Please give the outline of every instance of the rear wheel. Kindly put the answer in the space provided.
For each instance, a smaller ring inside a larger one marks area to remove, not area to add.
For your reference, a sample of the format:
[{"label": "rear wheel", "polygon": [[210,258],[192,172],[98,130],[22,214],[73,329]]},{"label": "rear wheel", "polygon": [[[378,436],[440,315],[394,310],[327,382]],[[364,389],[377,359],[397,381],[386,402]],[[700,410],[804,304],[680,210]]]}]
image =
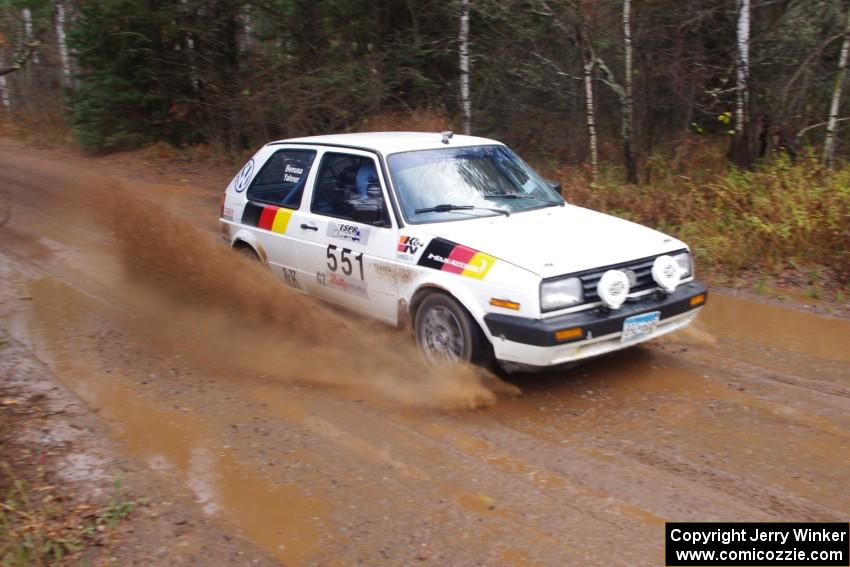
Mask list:
[{"label": "rear wheel", "polygon": [[259,256],[251,246],[247,244],[241,243],[234,246],[234,250],[242,256],[249,260],[257,262],[262,262]]},{"label": "rear wheel", "polygon": [[465,309],[455,300],[449,296],[441,293],[433,293],[423,300],[416,313],[414,326],[417,343],[429,362],[440,365],[461,362],[468,362],[485,365],[489,363],[491,358],[490,346],[479,327]]}]

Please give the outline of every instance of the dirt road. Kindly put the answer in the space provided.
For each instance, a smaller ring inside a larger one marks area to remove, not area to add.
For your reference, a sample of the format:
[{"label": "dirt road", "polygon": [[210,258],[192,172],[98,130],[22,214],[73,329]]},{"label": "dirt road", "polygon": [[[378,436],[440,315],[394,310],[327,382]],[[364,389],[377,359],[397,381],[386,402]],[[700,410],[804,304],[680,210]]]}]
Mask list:
[{"label": "dirt road", "polygon": [[247,269],[234,270],[216,239],[220,185],[200,188],[185,182],[152,184],[100,162],[29,149],[0,139],[0,188],[12,214],[0,231],[0,326],[39,359],[104,421],[126,456],[148,466],[152,478],[178,479],[197,500],[197,513],[241,534],[286,565],[661,565],[664,521],[848,520],[850,509],[850,322],[714,294],[695,329],[561,373],[513,378],[522,394],[510,395],[511,387],[472,375],[434,382],[417,363],[402,360],[410,347],[404,336],[342,317]]}]

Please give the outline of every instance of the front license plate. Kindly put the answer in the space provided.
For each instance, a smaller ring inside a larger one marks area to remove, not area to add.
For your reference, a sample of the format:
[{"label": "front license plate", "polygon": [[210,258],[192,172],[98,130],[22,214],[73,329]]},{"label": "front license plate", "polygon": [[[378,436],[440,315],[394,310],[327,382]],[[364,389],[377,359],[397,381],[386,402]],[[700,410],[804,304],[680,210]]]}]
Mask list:
[{"label": "front license plate", "polygon": [[621,338],[621,342],[631,342],[651,334],[655,330],[660,319],[660,312],[656,311],[628,317],[624,320]]}]

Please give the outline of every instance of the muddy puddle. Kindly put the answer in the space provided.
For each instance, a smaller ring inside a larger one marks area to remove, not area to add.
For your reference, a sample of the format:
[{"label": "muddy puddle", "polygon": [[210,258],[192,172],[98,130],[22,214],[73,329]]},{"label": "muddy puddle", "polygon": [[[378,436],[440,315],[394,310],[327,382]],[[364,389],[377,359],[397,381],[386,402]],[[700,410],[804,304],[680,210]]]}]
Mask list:
[{"label": "muddy puddle", "polygon": [[191,489],[205,513],[216,516],[240,528],[245,534],[286,564],[301,564],[313,550],[321,535],[327,531],[327,504],[320,499],[306,496],[299,487],[278,482],[256,474],[255,465],[240,461],[205,420],[186,407],[169,410],[135,390],[120,374],[120,370],[99,368],[90,357],[79,355],[79,334],[98,332],[86,320],[103,308],[98,302],[49,277],[26,281],[24,285],[32,309],[21,311],[7,322],[13,335],[36,353],[67,386],[107,421],[115,436],[134,457],[139,458],[160,474],[176,475]]},{"label": "muddy puddle", "polygon": [[705,330],[720,341],[717,349],[731,356],[783,371],[796,372],[804,376],[813,378],[823,375],[830,374],[847,385],[850,378],[850,320],[827,316],[715,294],[711,298],[711,306],[701,315],[697,328]]}]

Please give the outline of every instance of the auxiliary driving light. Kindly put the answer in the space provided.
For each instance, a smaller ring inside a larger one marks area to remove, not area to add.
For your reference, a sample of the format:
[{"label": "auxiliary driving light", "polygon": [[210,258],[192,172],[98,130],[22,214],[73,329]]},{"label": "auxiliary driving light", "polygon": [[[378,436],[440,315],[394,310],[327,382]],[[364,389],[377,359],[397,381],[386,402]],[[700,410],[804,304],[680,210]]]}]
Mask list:
[{"label": "auxiliary driving light", "polygon": [[682,274],[680,266],[674,258],[668,255],[661,255],[654,260],[652,268],[652,274],[653,278],[657,284],[669,293],[673,292],[680,283]]},{"label": "auxiliary driving light", "polygon": [[616,270],[612,269],[605,272],[600,279],[597,285],[597,293],[599,297],[605,305],[612,309],[618,309],[626,301],[630,288],[628,275],[620,270]]}]

